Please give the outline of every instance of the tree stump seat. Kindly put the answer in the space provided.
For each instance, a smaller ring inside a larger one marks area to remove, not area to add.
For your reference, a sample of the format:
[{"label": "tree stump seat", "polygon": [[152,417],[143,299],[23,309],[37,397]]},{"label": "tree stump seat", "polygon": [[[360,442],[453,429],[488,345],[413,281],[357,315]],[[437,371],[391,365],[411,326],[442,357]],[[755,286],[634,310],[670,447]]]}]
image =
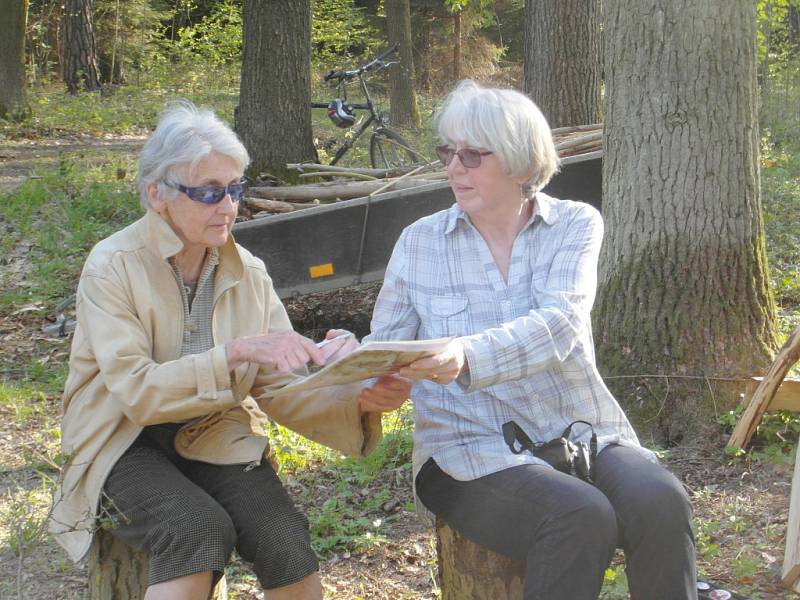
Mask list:
[{"label": "tree stump seat", "polygon": [[522,600],[526,566],[525,561],[519,561],[492,551],[469,540],[437,518],[436,529],[439,581],[443,600]]},{"label": "tree stump seat", "polygon": [[[94,537],[90,551],[88,563],[88,576],[89,600],[143,600],[146,591],[149,566],[149,557],[146,553],[137,551],[104,530],[99,530]],[[211,600],[227,600],[228,596],[226,580],[224,574],[214,589]]]}]

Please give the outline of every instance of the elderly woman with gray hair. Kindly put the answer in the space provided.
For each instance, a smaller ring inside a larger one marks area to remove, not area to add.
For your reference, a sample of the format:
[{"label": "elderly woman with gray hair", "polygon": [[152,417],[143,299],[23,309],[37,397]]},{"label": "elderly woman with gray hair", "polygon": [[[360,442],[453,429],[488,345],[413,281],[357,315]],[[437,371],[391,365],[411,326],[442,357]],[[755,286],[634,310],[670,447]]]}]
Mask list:
[{"label": "elderly woman with gray hair", "polygon": [[[487,88],[466,80],[451,93],[438,115],[439,155],[457,203],[406,228],[395,246],[373,314],[371,340],[455,337],[445,353],[417,361],[399,373],[413,380],[415,492],[423,505],[462,535],[499,553],[527,561],[525,600],[591,600],[599,595],[605,571],[618,545],[625,550],[631,598],[638,600],[697,598],[690,502],[680,483],[641,446],[627,418],[604,384],[595,364],[590,318],[603,225],[600,214],[588,204],[553,198],[541,192],[557,169],[558,159],[548,124],[534,102],[517,91]],[[555,439],[573,420],[592,424],[599,441],[594,485],[558,470],[528,453],[513,454],[503,436],[503,424],[513,419],[536,443]]]},{"label": "elderly woman with gray hair", "polygon": [[263,264],[232,240],[231,230],[243,192],[242,175],[250,159],[235,134],[211,112],[184,102],[170,106],[140,154],[139,187],[145,216],[96,245],[86,261],[77,290],[77,322],[63,399],[62,445],[68,458],[54,501],[50,529],[75,561],[87,554],[98,520],[112,521],[111,533],[151,557],[146,600],[206,599],[234,549],[252,565],[269,600],[323,598],[306,518],[296,509],[265,455],[268,445],[263,426],[266,416],[312,439],[353,456],[368,453],[380,437],[380,412],[396,408],[409,396],[409,382],[397,376],[382,377],[371,385],[355,384],[278,396],[274,391],[296,379],[309,361],[321,364],[353,349],[352,335],[322,348],[294,331]]}]

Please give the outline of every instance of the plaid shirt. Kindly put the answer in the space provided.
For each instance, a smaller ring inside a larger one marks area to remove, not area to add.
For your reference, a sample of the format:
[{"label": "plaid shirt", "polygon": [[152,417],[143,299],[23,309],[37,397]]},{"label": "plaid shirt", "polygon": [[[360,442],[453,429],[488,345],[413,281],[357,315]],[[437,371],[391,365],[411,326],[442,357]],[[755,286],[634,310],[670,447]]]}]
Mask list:
[{"label": "plaid shirt", "polygon": [[[532,216],[514,241],[506,282],[496,265],[487,245],[459,205],[421,219],[404,230],[395,246],[374,311],[369,340],[403,340],[458,336],[464,345],[470,375],[446,386],[419,380],[412,389],[415,426],[414,449],[414,473],[432,456],[444,472],[459,480],[470,480],[519,464],[540,462],[527,453],[514,455],[503,440],[501,428],[504,422],[514,419],[535,442],[557,438],[569,423],[579,419],[594,424],[600,448],[612,442],[639,448],[637,437],[620,406],[605,386],[595,364],[590,315],[597,283],[597,266],[603,231],[601,215],[585,203],[557,200],[539,192]],[[574,432],[587,442],[590,433],[577,425]],[[640,450],[654,460],[652,452]]]}]

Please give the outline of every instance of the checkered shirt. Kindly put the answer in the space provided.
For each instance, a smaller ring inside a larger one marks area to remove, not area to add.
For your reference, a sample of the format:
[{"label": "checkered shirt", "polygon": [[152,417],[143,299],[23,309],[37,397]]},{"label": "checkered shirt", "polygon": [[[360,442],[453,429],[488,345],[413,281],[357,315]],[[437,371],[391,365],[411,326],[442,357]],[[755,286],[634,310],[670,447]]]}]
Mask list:
[{"label": "checkered shirt", "polygon": [[[653,461],[653,454],[639,446],[637,437],[623,411],[604,384],[595,363],[590,317],[597,281],[597,265],[604,227],[599,213],[588,204],[558,200],[538,192],[534,212],[514,242],[506,282],[498,269],[485,241],[458,205],[419,220],[404,230],[396,244],[375,306],[370,334],[364,341],[425,339],[456,335],[463,342],[470,375],[446,386],[419,380],[412,389],[414,421],[414,473],[432,456],[443,471],[458,480],[470,480],[519,464],[540,462],[527,453],[514,455],[504,442],[501,429],[504,422],[514,419],[535,442],[557,438],[569,423],[579,419],[594,424],[600,447],[613,442],[638,448]],[[588,430],[581,437],[588,442]]]}]

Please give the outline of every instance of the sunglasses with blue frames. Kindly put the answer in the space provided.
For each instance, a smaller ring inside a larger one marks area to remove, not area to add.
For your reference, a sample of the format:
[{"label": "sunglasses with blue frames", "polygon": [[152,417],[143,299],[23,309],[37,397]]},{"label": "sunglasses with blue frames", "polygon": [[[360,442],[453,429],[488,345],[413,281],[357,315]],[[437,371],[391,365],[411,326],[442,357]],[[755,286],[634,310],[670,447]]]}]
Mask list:
[{"label": "sunglasses with blue frames", "polygon": [[163,182],[166,186],[179,191],[187,195],[191,200],[206,204],[216,204],[222,201],[226,195],[230,195],[231,199],[234,203],[239,201],[243,196],[245,189],[245,183],[243,179],[223,187],[217,186],[207,186],[191,187],[165,181]]}]

